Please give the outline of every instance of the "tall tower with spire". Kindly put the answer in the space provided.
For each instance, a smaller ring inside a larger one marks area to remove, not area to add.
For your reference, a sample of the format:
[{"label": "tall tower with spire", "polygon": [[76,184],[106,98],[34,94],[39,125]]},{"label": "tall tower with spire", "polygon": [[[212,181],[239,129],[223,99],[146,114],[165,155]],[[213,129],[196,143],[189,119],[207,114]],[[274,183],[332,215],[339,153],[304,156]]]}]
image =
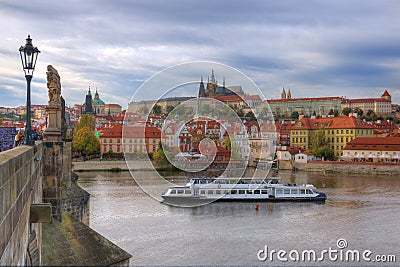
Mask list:
[{"label": "tall tower with spire", "polygon": [[281,95],[281,99],[286,99],[286,93],[284,87],[283,88]]},{"label": "tall tower with spire", "polygon": [[201,80],[199,88],[199,94],[198,92],[199,97],[205,97],[207,96],[206,93],[204,84],[203,79],[203,78],[201,75]]},{"label": "tall tower with spire", "polygon": [[89,85],[89,88],[85,98],[84,109],[82,111],[83,114],[94,114],[92,103],[92,97],[90,87]]},{"label": "tall tower with spire", "polygon": [[287,94],[287,99],[291,99],[292,98],[291,95],[290,87]]},{"label": "tall tower with spire", "polygon": [[216,90],[217,84],[214,73],[214,71],[212,68],[211,78],[207,84],[207,90],[206,92],[207,96],[212,97],[214,97],[216,94]]}]

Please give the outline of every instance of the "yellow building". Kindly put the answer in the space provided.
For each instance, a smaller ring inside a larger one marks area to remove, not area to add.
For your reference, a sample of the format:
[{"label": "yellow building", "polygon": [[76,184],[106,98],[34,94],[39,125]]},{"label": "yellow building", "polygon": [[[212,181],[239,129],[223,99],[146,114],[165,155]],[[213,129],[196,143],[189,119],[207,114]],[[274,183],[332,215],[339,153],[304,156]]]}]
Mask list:
[{"label": "yellow building", "polygon": [[325,141],[326,143],[334,152],[335,157],[339,157],[342,155],[343,147],[349,142],[357,137],[372,137],[374,133],[374,127],[371,125],[358,118],[352,116],[350,117],[342,117],[320,118],[310,119],[312,118],[304,118],[295,123],[291,128],[290,133],[290,145],[301,147],[306,150],[311,148],[311,137],[312,133],[321,129],[324,131]]}]

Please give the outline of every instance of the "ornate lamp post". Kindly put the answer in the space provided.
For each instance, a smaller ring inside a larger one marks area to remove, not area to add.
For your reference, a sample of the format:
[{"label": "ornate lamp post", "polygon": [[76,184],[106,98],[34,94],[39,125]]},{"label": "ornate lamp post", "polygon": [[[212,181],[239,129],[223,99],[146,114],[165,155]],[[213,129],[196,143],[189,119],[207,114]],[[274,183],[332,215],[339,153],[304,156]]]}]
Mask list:
[{"label": "ornate lamp post", "polygon": [[32,78],[36,63],[37,57],[40,52],[37,47],[33,47],[32,40],[28,34],[25,45],[20,47],[19,49],[21,60],[27,83],[27,91],[26,114],[26,124],[24,138],[24,144],[30,146],[34,145],[34,141],[31,126],[31,90],[30,86]]}]

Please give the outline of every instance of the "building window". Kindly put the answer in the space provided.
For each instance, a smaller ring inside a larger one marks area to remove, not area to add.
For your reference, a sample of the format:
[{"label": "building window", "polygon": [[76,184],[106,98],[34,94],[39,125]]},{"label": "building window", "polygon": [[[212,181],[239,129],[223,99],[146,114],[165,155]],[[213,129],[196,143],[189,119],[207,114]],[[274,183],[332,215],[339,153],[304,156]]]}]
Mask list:
[{"label": "building window", "polygon": [[109,143],[112,143],[112,139],[109,139]]}]

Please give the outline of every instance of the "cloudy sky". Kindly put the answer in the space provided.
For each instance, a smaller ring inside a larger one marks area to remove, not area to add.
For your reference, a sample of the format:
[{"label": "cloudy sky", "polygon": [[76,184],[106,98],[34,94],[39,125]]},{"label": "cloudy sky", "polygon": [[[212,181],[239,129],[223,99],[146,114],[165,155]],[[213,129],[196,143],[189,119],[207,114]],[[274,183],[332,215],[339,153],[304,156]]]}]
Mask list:
[{"label": "cloudy sky", "polygon": [[[228,65],[241,71],[254,81],[269,99],[279,97],[283,86],[291,89],[292,97],[334,96],[361,97],[379,97],[384,89],[388,89],[395,103],[400,103],[400,1],[351,1],[299,1],[206,1],[174,0],[112,1],[108,0],[62,1],[1,1],[0,2],[0,106],[11,106],[26,105],[26,86],[18,51],[29,33],[34,43],[41,51],[32,83],[32,104],[43,104],[47,103],[46,66],[52,64],[58,71],[62,80],[63,94],[67,104],[82,103],[88,87],[98,88],[101,98],[107,103],[119,103],[125,108],[135,91],[144,81],[156,73],[171,66],[192,61],[212,61]],[[224,74],[216,73],[218,80]],[[209,73],[198,73],[198,77]]]}]

